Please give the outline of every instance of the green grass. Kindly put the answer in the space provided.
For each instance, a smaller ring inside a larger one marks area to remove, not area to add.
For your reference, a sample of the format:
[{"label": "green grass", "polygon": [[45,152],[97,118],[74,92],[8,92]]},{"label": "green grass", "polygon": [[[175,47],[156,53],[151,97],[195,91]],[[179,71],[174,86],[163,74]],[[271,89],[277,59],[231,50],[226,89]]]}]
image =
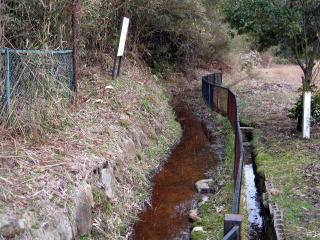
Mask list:
[{"label": "green grass", "polygon": [[90,240],[90,238],[86,236],[82,236],[84,237],[80,237],[80,240]]},{"label": "green grass", "polygon": [[[276,189],[280,191],[280,194],[271,196],[270,200],[279,204],[280,208],[284,210],[285,226],[285,231],[288,239],[320,239],[320,236],[317,237],[314,233],[318,232],[319,226],[319,219],[311,216],[317,212],[317,208],[312,204],[312,198],[317,197],[319,202],[319,196],[315,196],[311,194],[314,183],[310,182],[307,177],[306,167],[313,163],[319,162],[320,157],[320,153],[310,153],[307,149],[303,148],[305,144],[318,144],[317,139],[306,141],[301,139],[297,139],[283,143],[276,141],[268,144],[268,148],[265,146],[259,145],[258,140],[259,134],[254,134],[254,143],[258,148],[256,159],[258,173],[264,176],[267,180],[271,181]],[[282,149],[278,152],[274,152],[274,149]],[[302,231],[302,234],[297,235],[296,233]]]},{"label": "green grass", "polygon": [[200,240],[207,239],[206,237],[206,233],[199,231],[195,232],[193,232],[192,235],[192,239],[195,240]]}]

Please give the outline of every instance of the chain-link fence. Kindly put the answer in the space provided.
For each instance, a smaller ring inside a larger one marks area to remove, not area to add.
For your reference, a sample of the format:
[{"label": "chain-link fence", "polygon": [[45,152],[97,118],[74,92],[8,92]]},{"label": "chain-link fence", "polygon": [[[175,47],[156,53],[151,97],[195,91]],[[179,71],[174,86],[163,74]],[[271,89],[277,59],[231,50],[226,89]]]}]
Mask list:
[{"label": "chain-link fence", "polygon": [[40,111],[50,103],[59,103],[68,101],[73,97],[74,85],[74,77],[73,66],[74,62],[72,50],[58,51],[26,50],[1,49],[0,68],[0,122],[6,120],[15,121],[16,118],[32,114],[32,111]]}]

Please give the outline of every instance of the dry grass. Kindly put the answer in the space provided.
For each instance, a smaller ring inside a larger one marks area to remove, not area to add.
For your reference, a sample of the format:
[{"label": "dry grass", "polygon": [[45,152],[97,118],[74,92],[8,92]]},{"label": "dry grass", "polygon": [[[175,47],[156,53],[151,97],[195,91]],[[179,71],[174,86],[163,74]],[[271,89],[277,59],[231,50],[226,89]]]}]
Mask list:
[{"label": "dry grass", "polygon": [[[61,124],[54,120],[64,113],[62,109],[66,108],[73,94],[70,88],[72,77],[70,70],[71,66],[71,60],[72,56],[70,54],[22,53],[10,52],[10,63],[12,67],[10,78],[10,105],[8,105],[6,93],[6,78],[1,79],[0,93],[2,98],[0,105],[0,116],[1,128],[5,128],[10,135],[42,135],[46,133],[48,127],[55,128],[62,128]],[[3,62],[3,67],[7,66]],[[5,70],[3,74],[7,74]]]},{"label": "dry grass", "polygon": [[[130,233],[130,224],[136,215],[141,209],[144,201],[148,199],[147,189],[149,185],[148,174],[158,168],[161,162],[160,158],[179,137],[180,127],[175,121],[172,110],[168,104],[168,98],[160,86],[160,82],[146,71],[142,71],[140,67],[127,63],[123,66],[126,71],[119,80],[113,81],[108,78],[98,69],[84,67],[81,74],[79,103],[77,108],[70,106],[60,110],[59,114],[50,120],[44,133],[40,135],[36,133],[22,136],[9,134],[8,129],[1,129],[0,158],[0,212],[13,214],[26,218],[31,215],[33,220],[28,221],[29,226],[46,221],[52,208],[61,208],[65,211],[72,209],[72,196],[74,189],[83,182],[89,182],[93,186],[96,205],[94,212],[94,235],[103,239],[126,239]],[[103,164],[107,159],[113,168],[116,178],[116,196],[111,202],[106,201],[101,193],[99,184],[93,174],[93,169]],[[137,132],[145,137],[139,146],[136,137]]]}]

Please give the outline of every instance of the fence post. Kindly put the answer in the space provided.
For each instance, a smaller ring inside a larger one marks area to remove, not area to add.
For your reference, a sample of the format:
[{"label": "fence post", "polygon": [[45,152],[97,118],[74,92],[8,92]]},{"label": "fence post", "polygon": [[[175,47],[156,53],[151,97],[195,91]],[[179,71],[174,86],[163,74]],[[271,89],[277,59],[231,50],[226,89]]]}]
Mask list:
[{"label": "fence post", "polygon": [[76,101],[78,93],[78,68],[77,55],[77,51],[78,31],[78,0],[71,0],[72,8],[72,39],[73,59],[73,88],[75,96],[74,97],[73,102],[76,103]]},{"label": "fence post", "polygon": [[120,74],[120,71],[122,59],[124,53],[126,40],[128,32],[128,30],[130,19],[125,17],[124,17],[122,21],[121,27],[121,31],[119,40],[118,47],[116,50],[114,64],[112,72],[112,78],[113,80],[117,78]]},{"label": "fence post", "polygon": [[211,109],[212,109],[212,103],[211,105],[212,100],[212,96],[211,91],[212,93],[211,89],[212,85],[208,83],[208,104]]},{"label": "fence post", "polygon": [[113,68],[112,73],[112,79],[115,80],[117,76],[117,71],[119,71],[119,67],[117,67],[119,63],[119,59],[117,55],[117,54],[116,52],[115,56]]},{"label": "fence post", "polygon": [[236,226],[239,226],[239,230],[237,236],[229,240],[240,240],[241,238],[241,229],[243,218],[241,215],[237,214],[227,214],[225,215],[224,224],[224,236],[228,234],[231,229]]},{"label": "fence post", "polygon": [[7,68],[7,72],[6,87],[7,103],[7,108],[8,114],[10,114],[11,104],[11,88],[10,84],[11,80],[11,75],[10,68],[11,70],[10,59],[10,50],[8,49],[6,49],[6,56]]}]

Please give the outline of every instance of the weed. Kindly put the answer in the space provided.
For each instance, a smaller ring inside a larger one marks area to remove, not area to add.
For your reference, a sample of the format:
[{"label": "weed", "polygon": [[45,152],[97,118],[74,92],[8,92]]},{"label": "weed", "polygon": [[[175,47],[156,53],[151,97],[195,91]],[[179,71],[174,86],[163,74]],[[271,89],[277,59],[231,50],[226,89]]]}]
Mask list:
[{"label": "weed", "polygon": [[35,224],[30,227],[35,230],[40,229],[40,224]]},{"label": "weed", "polygon": [[89,240],[91,239],[87,236],[84,236],[80,237],[80,240]]},{"label": "weed", "polygon": [[207,238],[205,233],[200,231],[195,231],[197,232],[192,232],[191,237],[191,239],[196,240],[206,240]]}]

